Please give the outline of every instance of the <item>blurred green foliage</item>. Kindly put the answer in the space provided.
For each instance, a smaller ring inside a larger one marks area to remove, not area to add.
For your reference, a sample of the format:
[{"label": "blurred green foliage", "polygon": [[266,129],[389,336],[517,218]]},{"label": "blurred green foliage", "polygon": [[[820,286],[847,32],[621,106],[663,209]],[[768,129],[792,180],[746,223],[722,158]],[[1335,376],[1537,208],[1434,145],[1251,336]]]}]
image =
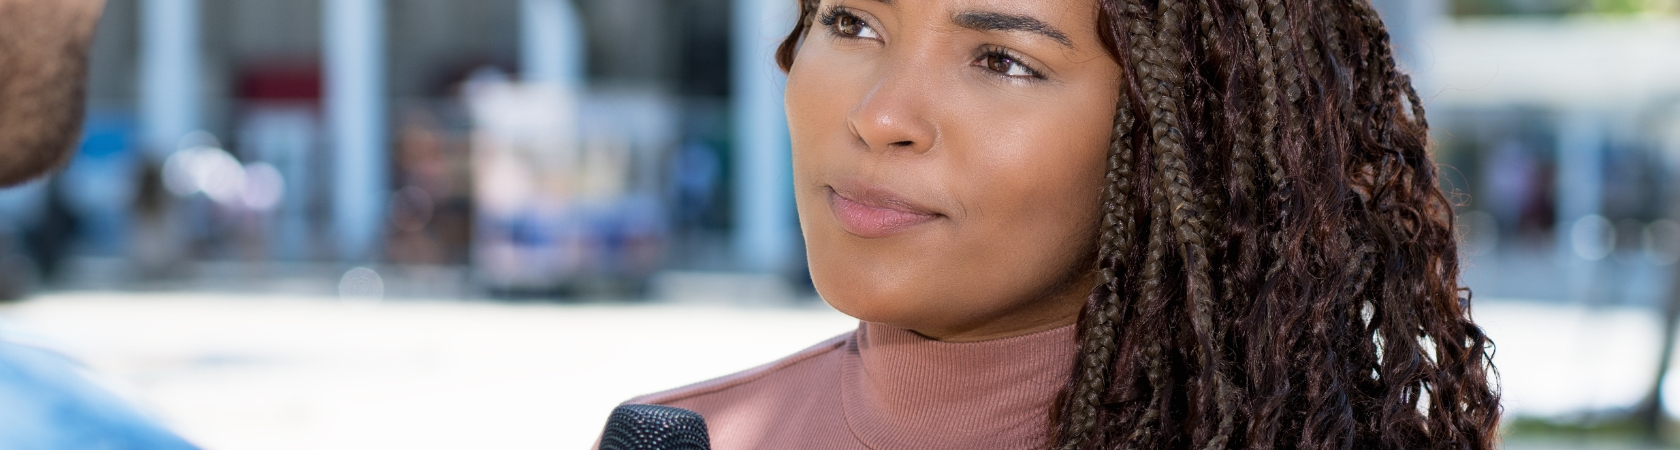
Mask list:
[{"label": "blurred green foliage", "polygon": [[[1615,449],[1674,449],[1674,430],[1671,422],[1664,425],[1660,441],[1652,441],[1639,424],[1638,419],[1625,412],[1605,412],[1594,415],[1568,418],[1506,417],[1503,425],[1506,440],[1529,443],[1538,442],[1559,442],[1576,444],[1569,448]],[[1565,448],[1561,447],[1540,446],[1540,448]]]},{"label": "blurred green foliage", "polygon": [[1621,414],[1587,418],[1573,418],[1507,417],[1505,425],[1507,433],[1512,436],[1525,437],[1535,437],[1539,436],[1556,437],[1565,435],[1591,437],[1605,439],[1634,439],[1639,437],[1640,429],[1636,422],[1630,415]]},{"label": "blurred green foliage", "polygon": [[1680,16],[1680,0],[1450,0],[1450,11],[1455,16],[1561,16],[1584,15],[1629,16],[1635,15],[1648,16]]}]

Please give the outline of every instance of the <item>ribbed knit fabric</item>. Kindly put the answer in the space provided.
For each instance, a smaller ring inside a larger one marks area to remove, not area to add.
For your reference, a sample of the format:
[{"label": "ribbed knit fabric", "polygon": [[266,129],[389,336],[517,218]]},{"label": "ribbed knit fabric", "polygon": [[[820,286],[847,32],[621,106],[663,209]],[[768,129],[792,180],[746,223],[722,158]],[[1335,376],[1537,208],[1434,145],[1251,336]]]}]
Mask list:
[{"label": "ribbed knit fabric", "polygon": [[1076,350],[1074,325],[1022,336],[974,343],[946,343],[929,339],[909,331],[878,324],[862,323],[858,329],[768,365],[678,389],[632,399],[628,403],[668,405],[697,411],[706,418],[714,449],[1038,449],[1046,447],[1049,412],[1058,391],[1067,380]]}]

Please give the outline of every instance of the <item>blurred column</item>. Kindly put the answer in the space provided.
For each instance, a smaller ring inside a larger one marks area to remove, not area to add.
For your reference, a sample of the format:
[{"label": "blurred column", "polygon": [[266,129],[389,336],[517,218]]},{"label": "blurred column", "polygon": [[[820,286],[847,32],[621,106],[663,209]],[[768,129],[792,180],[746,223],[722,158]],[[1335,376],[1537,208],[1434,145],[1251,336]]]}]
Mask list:
[{"label": "blurred column", "polygon": [[734,168],[733,242],[735,252],[743,270],[772,272],[786,269],[794,256],[798,237],[792,189],[791,157],[783,101],[785,78],[774,62],[773,53],[780,40],[793,26],[795,2],[783,0],[734,0],[732,78],[732,107],[734,118]]},{"label": "blurred column", "polygon": [[1587,220],[1600,214],[1603,199],[1605,130],[1601,118],[1592,111],[1566,111],[1558,116],[1556,144],[1557,149],[1555,193],[1556,205],[1554,230],[1556,250],[1560,261],[1564,262],[1569,272],[1568,280],[1570,300],[1585,300],[1590,293],[1594,282],[1597,261],[1587,259],[1598,254],[1596,238],[1609,231],[1607,220]]},{"label": "blurred column", "polygon": [[582,88],[585,77],[585,34],[577,11],[571,0],[523,0],[521,6],[521,63],[524,81],[553,84],[573,92]]},{"label": "blurred column", "polygon": [[1604,133],[1603,126],[1595,114],[1583,111],[1571,111],[1560,115],[1557,125],[1557,149],[1556,218],[1561,250],[1569,251],[1568,239],[1569,227],[1582,218],[1599,213],[1602,201],[1603,179],[1603,151]]},{"label": "blurred column", "polygon": [[198,0],[142,0],[139,52],[140,78],[139,108],[143,145],[151,157],[159,161],[175,150],[183,136],[202,127],[202,99],[199,79],[201,62],[198,48],[200,36],[200,9]]},{"label": "blurred column", "polygon": [[342,261],[353,262],[377,259],[385,215],[388,186],[387,122],[385,100],[384,4],[382,0],[323,0],[325,121],[333,165],[334,192],[332,208],[338,255]]}]

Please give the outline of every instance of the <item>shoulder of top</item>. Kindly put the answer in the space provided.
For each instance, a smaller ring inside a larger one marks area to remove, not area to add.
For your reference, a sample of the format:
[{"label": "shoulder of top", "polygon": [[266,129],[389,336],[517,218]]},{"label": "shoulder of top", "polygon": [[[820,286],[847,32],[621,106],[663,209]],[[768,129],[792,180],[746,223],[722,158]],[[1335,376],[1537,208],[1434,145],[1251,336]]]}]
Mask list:
[{"label": "shoulder of top", "polygon": [[628,400],[623,404],[664,404],[727,390],[757,381],[827,353],[843,349],[854,334],[856,330],[846,332],[791,355],[766,364],[729,375],[670,390],[641,396]]}]

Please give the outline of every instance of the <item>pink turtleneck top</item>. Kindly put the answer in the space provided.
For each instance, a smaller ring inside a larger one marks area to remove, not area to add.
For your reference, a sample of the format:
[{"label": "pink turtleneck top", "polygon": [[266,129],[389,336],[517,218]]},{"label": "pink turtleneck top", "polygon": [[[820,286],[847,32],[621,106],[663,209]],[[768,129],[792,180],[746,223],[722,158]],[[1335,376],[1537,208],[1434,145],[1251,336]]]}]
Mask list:
[{"label": "pink turtleneck top", "polygon": [[907,330],[863,322],[859,328],[773,363],[728,376],[669,391],[635,398],[626,403],[667,405],[700,412],[708,424],[713,449],[1039,449],[1047,447],[1048,417],[1056,396],[1069,377],[1076,351],[1075,327],[1070,325],[1027,335],[989,341],[966,343],[942,343]]}]

